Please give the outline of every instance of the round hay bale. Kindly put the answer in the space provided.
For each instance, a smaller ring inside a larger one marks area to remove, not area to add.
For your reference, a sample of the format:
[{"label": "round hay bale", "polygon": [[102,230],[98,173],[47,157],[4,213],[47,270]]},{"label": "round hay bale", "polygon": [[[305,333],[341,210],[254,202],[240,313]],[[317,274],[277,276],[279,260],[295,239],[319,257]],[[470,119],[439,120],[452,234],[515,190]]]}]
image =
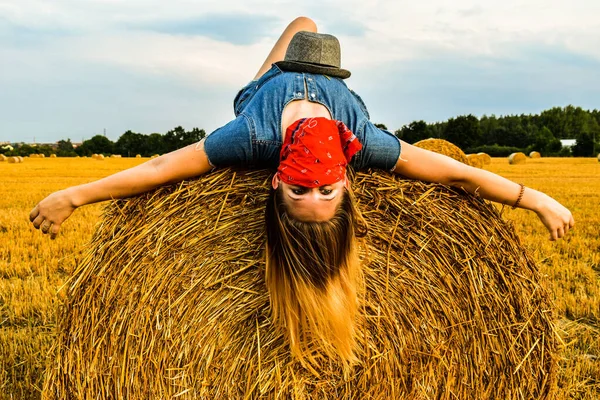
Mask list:
[{"label": "round hay bale", "polygon": [[19,161],[20,163],[24,162],[24,157],[22,156],[18,156]]},{"label": "round hay bale", "polygon": [[3,162],[7,160],[7,158],[4,154],[0,154],[0,162]]},{"label": "round hay bale", "polygon": [[530,158],[541,158],[541,154],[539,152],[535,151],[531,151],[529,155]]},{"label": "round hay bale", "polygon": [[141,155],[140,154],[136,154],[135,158],[136,157],[137,158],[141,158]]},{"label": "round hay bale", "polygon": [[39,158],[45,158],[45,154],[38,154]]},{"label": "round hay bale", "polygon": [[21,160],[17,157],[13,156],[12,157],[8,157],[7,160],[8,163],[19,163],[20,161]]},{"label": "round hay bale", "polygon": [[408,180],[384,172],[358,173],[353,186],[360,206],[370,225],[360,249],[365,287],[359,298],[360,317],[357,321],[358,362],[347,375],[337,360],[316,358],[314,370],[307,369],[291,357],[286,339],[271,322],[269,299],[264,280],[264,206],[272,176],[266,171],[219,170],[200,178],[161,188],[141,196],[111,203],[106,209],[85,256],[73,274],[57,319],[56,339],[45,375],[43,398],[124,398],[237,399],[247,398],[292,399],[326,398],[347,399],[495,398],[502,399],[545,398],[556,388],[557,342],[553,327],[552,305],[546,290],[539,283],[540,273],[509,224],[503,222],[495,207],[477,198],[443,186]]},{"label": "round hay bale", "polygon": [[490,157],[487,153],[481,152],[479,153],[477,153],[483,161],[484,165],[488,165],[491,164],[491,155]]},{"label": "round hay bale", "polygon": [[159,154],[155,154],[151,156],[151,159],[156,158],[160,156]]},{"label": "round hay bale", "polygon": [[513,153],[508,157],[508,161],[510,165],[517,164],[522,164],[526,162],[527,158],[525,154],[521,152],[516,152],[518,153]]},{"label": "round hay bale", "polygon": [[50,158],[57,158],[57,155],[55,154],[50,154]]},{"label": "round hay bale", "polygon": [[469,165],[469,162],[464,152],[460,148],[448,141],[441,139],[430,138],[428,139],[422,140],[414,144],[414,146],[448,156],[452,158],[465,164]]},{"label": "round hay bale", "polygon": [[471,166],[478,168],[483,168],[484,163],[482,158],[477,154],[469,154],[467,155],[466,156],[468,161]]},{"label": "round hay bale", "polygon": [[112,158],[121,158],[121,155],[119,154],[113,154],[109,157]]},{"label": "round hay bale", "polygon": [[97,154],[95,158],[97,160],[104,160],[105,158],[106,157],[102,154]]},{"label": "round hay bale", "polygon": [[36,154],[31,154],[30,153],[29,158],[38,158],[38,155]]}]

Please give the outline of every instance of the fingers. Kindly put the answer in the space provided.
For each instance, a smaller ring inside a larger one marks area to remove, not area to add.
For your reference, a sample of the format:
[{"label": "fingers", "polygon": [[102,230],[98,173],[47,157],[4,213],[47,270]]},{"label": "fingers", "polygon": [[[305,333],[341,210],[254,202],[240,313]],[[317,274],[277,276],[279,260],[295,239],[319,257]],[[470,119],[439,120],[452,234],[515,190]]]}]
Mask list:
[{"label": "fingers", "polygon": [[[39,211],[34,208],[30,215],[30,219],[32,223],[35,228],[40,230],[44,234],[50,234],[50,239],[55,239],[57,236],[60,229],[60,224],[53,223],[39,214]],[[35,216],[32,220],[32,218],[35,214]],[[33,212],[36,211],[36,214]]]},{"label": "fingers", "polygon": [[50,239],[54,240],[57,236],[60,229],[60,224],[53,224],[49,231],[50,235]]},{"label": "fingers", "polygon": [[33,225],[36,229],[40,229],[41,224],[44,222],[45,218],[38,214],[32,222]]},{"label": "fingers", "polygon": [[52,225],[52,224],[50,221],[46,220],[40,225],[40,229],[44,234],[48,234]]},{"label": "fingers", "polygon": [[30,213],[29,218],[32,223],[39,214],[39,208],[37,204],[32,210]]}]

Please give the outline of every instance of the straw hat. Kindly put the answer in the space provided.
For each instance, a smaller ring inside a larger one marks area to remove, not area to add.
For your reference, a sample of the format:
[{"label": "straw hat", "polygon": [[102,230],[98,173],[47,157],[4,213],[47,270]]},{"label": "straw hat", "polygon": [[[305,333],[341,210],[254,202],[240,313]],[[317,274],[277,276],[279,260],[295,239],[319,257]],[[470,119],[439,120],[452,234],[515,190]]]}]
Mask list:
[{"label": "straw hat", "polygon": [[295,34],[290,43],[287,49],[284,61],[274,63],[280,68],[285,71],[306,72],[316,74],[322,74],[343,79],[350,77],[350,71],[341,68],[341,53],[339,41],[335,36],[327,34],[322,34],[304,31],[300,31]]}]

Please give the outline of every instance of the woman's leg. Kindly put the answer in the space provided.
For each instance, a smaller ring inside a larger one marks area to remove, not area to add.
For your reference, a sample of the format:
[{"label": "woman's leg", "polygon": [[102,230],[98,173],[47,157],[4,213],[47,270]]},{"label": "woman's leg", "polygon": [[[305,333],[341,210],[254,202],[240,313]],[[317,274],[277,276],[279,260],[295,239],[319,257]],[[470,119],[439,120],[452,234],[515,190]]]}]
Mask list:
[{"label": "woman's leg", "polygon": [[306,17],[298,17],[289,24],[284,31],[276,43],[261,67],[254,78],[254,81],[258,79],[266,72],[270,69],[273,63],[284,60],[285,54],[288,46],[293,36],[300,31],[304,31],[317,32],[317,27],[314,21]]}]

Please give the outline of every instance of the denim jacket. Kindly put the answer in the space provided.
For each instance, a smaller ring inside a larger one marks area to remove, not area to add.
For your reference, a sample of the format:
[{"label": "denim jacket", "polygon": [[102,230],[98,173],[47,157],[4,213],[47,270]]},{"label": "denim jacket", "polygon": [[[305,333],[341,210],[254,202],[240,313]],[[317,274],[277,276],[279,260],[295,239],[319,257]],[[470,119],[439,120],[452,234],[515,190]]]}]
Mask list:
[{"label": "denim jacket", "polygon": [[283,71],[274,64],[271,69],[257,80],[251,82],[240,91],[234,101],[235,119],[207,136],[204,146],[210,164],[216,167],[237,166],[245,166],[263,168],[277,168],[282,144],[281,119],[284,108],[291,101],[303,99],[319,103],[326,107],[333,119],[342,121],[358,137],[364,148],[356,154],[350,164],[357,170],[371,167],[387,170],[393,169],[400,155],[401,148],[399,140],[390,132],[377,128],[369,119],[369,114],[361,98],[355,93],[340,79],[322,75]]}]

